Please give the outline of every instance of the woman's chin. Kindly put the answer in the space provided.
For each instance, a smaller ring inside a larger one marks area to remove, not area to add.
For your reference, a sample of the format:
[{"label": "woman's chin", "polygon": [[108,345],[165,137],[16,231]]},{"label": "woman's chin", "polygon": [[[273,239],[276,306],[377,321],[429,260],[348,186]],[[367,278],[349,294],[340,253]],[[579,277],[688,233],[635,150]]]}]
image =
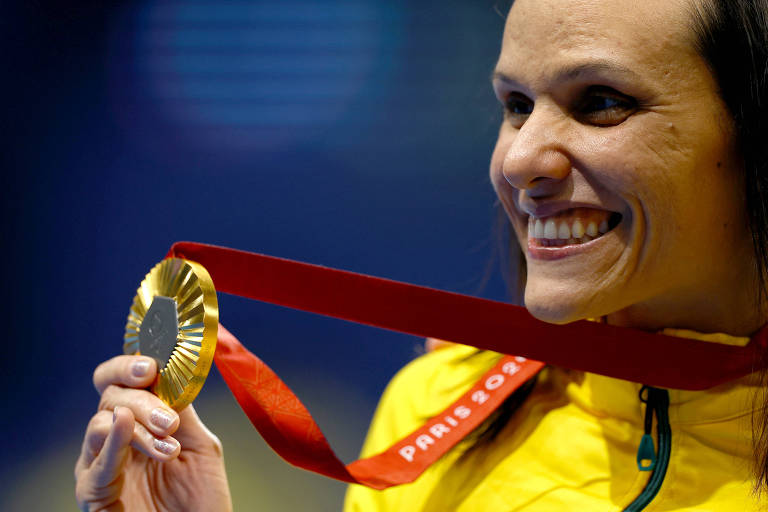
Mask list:
[{"label": "woman's chin", "polygon": [[525,306],[530,313],[536,318],[545,322],[555,324],[565,324],[593,316],[599,316],[590,313],[583,302],[560,295],[551,293],[541,294],[530,293],[526,289],[525,298]]}]

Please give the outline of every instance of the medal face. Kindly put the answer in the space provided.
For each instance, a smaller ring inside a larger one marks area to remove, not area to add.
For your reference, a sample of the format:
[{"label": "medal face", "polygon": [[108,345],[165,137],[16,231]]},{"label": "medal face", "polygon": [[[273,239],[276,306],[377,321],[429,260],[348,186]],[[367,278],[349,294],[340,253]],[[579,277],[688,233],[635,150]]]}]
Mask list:
[{"label": "medal face", "polygon": [[177,412],[193,401],[202,387],[212,364],[217,337],[218,323],[218,308],[216,295],[211,278],[205,268],[196,263],[178,258],[168,258],[159,263],[148,273],[138,289],[129,312],[124,335],[124,354],[143,354],[156,360],[159,374],[151,390]]},{"label": "medal face", "polygon": [[156,360],[158,368],[162,368],[172,356],[179,332],[177,308],[177,304],[173,298],[157,295],[153,299],[152,303],[143,320],[138,334],[139,338],[139,350],[141,354],[152,357]]}]

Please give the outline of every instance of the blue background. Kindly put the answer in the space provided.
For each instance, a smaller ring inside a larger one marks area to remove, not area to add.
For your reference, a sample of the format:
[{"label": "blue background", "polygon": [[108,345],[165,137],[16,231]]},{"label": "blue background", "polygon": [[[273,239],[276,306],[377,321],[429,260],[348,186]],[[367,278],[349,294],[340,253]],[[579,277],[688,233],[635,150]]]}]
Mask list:
[{"label": "blue background", "polygon": [[[148,0],[125,2],[17,2],[3,7],[4,63],[3,167],[4,339],[1,433],[6,441],[0,471],[0,509],[74,509],[72,471],[84,427],[99,402],[90,381],[94,366],[120,352],[126,311],[141,279],[176,240],[196,240],[285,257],[501,300],[507,297],[496,252],[495,199],[486,172],[501,115],[488,81],[499,49],[506,5],[490,1],[173,1]],[[378,397],[389,378],[421,350],[422,340],[219,294],[222,322],[283,377],[307,404],[345,461],[355,458]],[[336,510],[344,487],[293,469],[271,457],[214,371],[196,406],[204,420],[224,441],[236,507],[260,502],[264,510]]]}]

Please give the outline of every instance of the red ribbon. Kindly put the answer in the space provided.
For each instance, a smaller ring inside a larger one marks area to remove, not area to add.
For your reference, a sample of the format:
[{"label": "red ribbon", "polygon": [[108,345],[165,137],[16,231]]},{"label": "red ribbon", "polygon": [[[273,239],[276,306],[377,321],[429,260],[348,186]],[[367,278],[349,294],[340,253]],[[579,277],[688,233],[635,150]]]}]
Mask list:
[{"label": "red ribbon", "polygon": [[[207,269],[218,291],[404,333],[453,341],[482,349],[529,358],[505,357],[457,402],[382,454],[344,466],[336,457],[306,408],[274,373],[227,332],[221,329],[215,357],[216,364],[240,405],[267,442],[286,460],[296,465],[343,481],[360,483],[379,489],[413,480],[482,421],[517,388],[541,369],[544,363],[660,387],[693,390],[705,389],[755,372],[768,343],[768,328],[760,329],[745,348],[699,341],[586,321],[562,325],[547,324],[532,317],[523,307],[264,255],[198,243],[177,242],[167,255],[199,262]],[[460,419],[455,412],[470,409],[470,414]]]},{"label": "red ribbon", "polygon": [[414,481],[419,475],[481,423],[516,389],[541,370],[543,363],[509,356],[503,358],[462,397],[422,426],[380,454],[345,465],[338,459],[318,426],[305,407],[282,380],[265,364],[241,345],[233,335],[221,327],[215,355],[216,365],[239,404],[266,442],[286,461],[299,467],[339,480],[379,489]]}]

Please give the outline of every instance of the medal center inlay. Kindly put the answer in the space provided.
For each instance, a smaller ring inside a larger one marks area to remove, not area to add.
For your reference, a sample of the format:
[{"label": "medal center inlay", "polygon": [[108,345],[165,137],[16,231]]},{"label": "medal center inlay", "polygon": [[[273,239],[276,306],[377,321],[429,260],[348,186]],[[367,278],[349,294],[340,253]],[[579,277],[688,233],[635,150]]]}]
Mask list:
[{"label": "medal center inlay", "polygon": [[179,332],[176,303],[173,298],[162,296],[155,296],[141,324],[139,332],[139,349],[141,354],[154,358],[157,363],[158,371],[163,369],[168,362],[176,344]]}]

